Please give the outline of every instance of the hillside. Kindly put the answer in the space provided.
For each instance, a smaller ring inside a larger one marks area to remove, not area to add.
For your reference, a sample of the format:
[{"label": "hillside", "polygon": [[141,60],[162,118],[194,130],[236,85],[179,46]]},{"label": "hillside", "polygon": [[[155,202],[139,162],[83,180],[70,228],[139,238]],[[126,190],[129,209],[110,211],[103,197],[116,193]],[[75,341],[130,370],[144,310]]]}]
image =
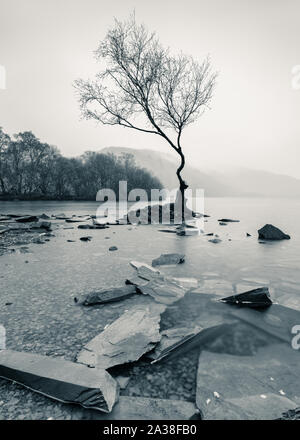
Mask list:
[{"label": "hillside", "polygon": [[[206,196],[218,197],[229,196],[270,197],[287,197],[296,198],[300,197],[300,180],[287,176],[264,171],[242,168],[235,168],[221,172],[212,171],[204,172],[196,167],[193,167],[187,164],[183,173],[190,187],[194,189],[199,188],[204,188]],[[178,182],[176,174],[178,163],[175,156],[158,152],[150,149],[137,149],[121,147],[108,147],[101,150],[104,153],[113,153],[117,155],[125,153],[134,155],[137,165],[148,170],[162,182],[163,186],[169,189],[173,189],[178,186]]]}]

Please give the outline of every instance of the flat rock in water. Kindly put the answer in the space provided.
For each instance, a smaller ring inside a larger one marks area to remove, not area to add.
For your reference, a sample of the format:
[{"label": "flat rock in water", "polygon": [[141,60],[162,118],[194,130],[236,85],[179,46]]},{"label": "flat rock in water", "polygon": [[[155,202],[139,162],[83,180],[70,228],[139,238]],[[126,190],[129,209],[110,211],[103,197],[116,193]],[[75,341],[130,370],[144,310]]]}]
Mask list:
[{"label": "flat rock in water", "polygon": [[113,302],[125,299],[131,296],[136,293],[137,293],[135,285],[126,285],[128,286],[117,287],[119,288],[104,289],[100,291],[97,291],[89,293],[86,298],[83,302],[83,305],[88,306],[97,304],[101,304],[109,302]]},{"label": "flat rock in water", "polygon": [[98,412],[87,411],[83,414],[78,413],[79,419],[86,418],[89,420],[95,419],[96,420],[192,420],[196,420],[200,419],[200,414],[194,403],[180,400],[173,400],[138,397],[120,396],[119,400],[110,414],[103,415]]},{"label": "flat rock in water", "polygon": [[197,279],[195,278],[184,278],[172,277],[168,277],[166,278],[172,281],[173,281],[183,287],[189,289],[194,289],[198,287],[199,283]]},{"label": "flat rock in water", "polygon": [[91,369],[83,365],[60,359],[24,352],[20,352],[9,350],[2,350],[0,353],[0,376],[5,379],[15,382],[28,388],[35,392],[40,393],[55,400],[66,403],[78,404],[86,408],[94,409],[105,412],[110,412],[117,398],[118,387],[116,382],[105,370],[97,369]]},{"label": "flat rock in water", "polygon": [[300,312],[297,310],[282,306],[274,303],[272,306],[266,309],[257,310],[246,308],[230,308],[230,314],[243,321],[282,341],[286,342],[290,345],[292,337],[291,329],[300,323]]},{"label": "flat rock in water", "polygon": [[218,222],[227,223],[232,222],[237,223],[235,222],[240,222],[240,220],[236,220],[232,219],[222,218],[223,219],[218,219]]},{"label": "flat rock in water", "polygon": [[136,275],[126,279],[125,284],[128,285],[132,285],[137,287],[141,286],[145,286],[149,281],[145,279],[141,278],[140,277]]},{"label": "flat rock in water", "polygon": [[84,347],[77,357],[77,361],[92,367],[106,369],[116,365],[119,365],[138,360],[145,353],[153,349],[156,343],[160,341],[161,337],[159,331],[160,315],[165,311],[166,306],[152,302],[142,306],[136,306],[127,311],[119,318],[107,327],[98,335],[89,342]]},{"label": "flat rock in water", "polygon": [[259,239],[268,240],[275,240],[290,239],[290,236],[284,233],[278,228],[270,224],[266,224],[265,226],[258,230],[259,238],[258,236]]},{"label": "flat rock in water", "polygon": [[281,414],[289,409],[293,409],[299,406],[300,398],[299,365],[299,353],[284,344],[274,344],[267,347],[261,347],[255,356],[237,356],[225,354],[218,354],[204,351],[200,354],[197,379],[196,403],[201,412],[204,419],[213,420],[266,420],[279,418]]},{"label": "flat rock in water", "polygon": [[38,217],[34,216],[26,215],[28,216],[26,216],[15,218],[15,221],[19,223],[25,223],[34,222],[38,221]]},{"label": "flat rock in water", "polygon": [[66,215],[63,213],[59,214],[52,216],[59,220],[65,220],[71,218],[71,217]]},{"label": "flat rock in water", "polygon": [[109,225],[107,224],[103,224],[95,223],[89,227],[91,228],[89,229],[108,229],[109,227]]},{"label": "flat rock in water", "polygon": [[269,307],[272,303],[268,287],[262,287],[260,288],[254,289],[246,292],[220,299],[222,302],[235,305],[253,308],[262,308]]},{"label": "flat rock in water", "polygon": [[91,225],[87,224],[80,224],[82,225],[78,225],[78,229],[90,229],[91,227]]},{"label": "flat rock in water", "polygon": [[204,279],[199,281],[199,287],[192,291],[195,293],[206,294],[214,294],[219,296],[234,293],[233,285],[229,282],[229,281],[218,278],[214,278],[216,279]]},{"label": "flat rock in water", "polygon": [[145,280],[150,281],[158,278],[162,279],[164,278],[160,271],[147,264],[135,261],[131,261],[130,263],[132,267],[134,267],[137,271],[138,277]]},{"label": "flat rock in water", "polygon": [[85,217],[75,217],[67,218],[64,220],[68,223],[81,222],[85,222],[91,219],[89,218],[91,217],[87,216]]},{"label": "flat rock in water", "polygon": [[157,231],[167,233],[172,233],[176,234],[178,232],[174,229],[160,229]]},{"label": "flat rock in water", "polygon": [[152,266],[154,267],[160,265],[165,265],[182,264],[185,260],[185,255],[183,254],[172,253],[170,254],[161,254],[161,256],[157,258],[152,260]]},{"label": "flat rock in water", "polygon": [[31,228],[32,229],[44,229],[48,231],[52,231],[51,230],[52,225],[50,221],[42,221],[40,220],[35,223],[34,224]]},{"label": "flat rock in water", "polygon": [[150,281],[145,285],[138,285],[139,290],[145,295],[149,295],[154,298],[156,302],[168,305],[172,304],[182,298],[183,298],[187,290],[181,286],[174,282],[166,279],[161,279],[157,278]]},{"label": "flat rock in water", "polygon": [[131,262],[131,265],[137,269],[137,275],[131,277],[126,280],[126,284],[132,284],[138,286],[145,286],[147,283],[149,281],[158,279],[162,281],[164,280],[169,281],[178,285],[186,289],[197,288],[199,284],[197,278],[187,278],[167,277],[157,269],[154,268],[146,264],[135,262]]},{"label": "flat rock in water", "polygon": [[50,217],[44,213],[40,215],[39,218],[42,219],[47,219],[45,220],[50,219]]},{"label": "flat rock in water", "polygon": [[95,229],[100,230],[109,228],[110,227],[106,224],[80,224],[79,226],[78,224],[78,229]]},{"label": "flat rock in water", "polygon": [[85,237],[80,237],[80,240],[83,241],[88,242],[86,241],[91,241],[92,237],[90,236],[83,236]]}]

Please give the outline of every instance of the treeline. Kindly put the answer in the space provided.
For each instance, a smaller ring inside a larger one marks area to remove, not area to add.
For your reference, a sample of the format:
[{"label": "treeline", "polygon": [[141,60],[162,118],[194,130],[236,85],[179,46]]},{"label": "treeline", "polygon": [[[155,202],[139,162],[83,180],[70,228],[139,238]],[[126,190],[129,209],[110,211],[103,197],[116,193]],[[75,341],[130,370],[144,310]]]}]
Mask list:
[{"label": "treeline", "polygon": [[0,198],[5,199],[17,198],[22,200],[43,199],[57,199],[64,200],[68,199],[89,200],[95,200],[98,189],[110,188],[118,195],[119,181],[124,180],[128,182],[128,191],[134,188],[141,188],[146,190],[149,197],[151,188],[162,188],[160,181],[151,175],[147,170],[137,167],[133,156],[128,154],[119,156],[88,151],[79,157],[73,158],[63,157],[57,148],[46,143],[42,143],[32,132],[21,132],[11,137],[0,128]]}]

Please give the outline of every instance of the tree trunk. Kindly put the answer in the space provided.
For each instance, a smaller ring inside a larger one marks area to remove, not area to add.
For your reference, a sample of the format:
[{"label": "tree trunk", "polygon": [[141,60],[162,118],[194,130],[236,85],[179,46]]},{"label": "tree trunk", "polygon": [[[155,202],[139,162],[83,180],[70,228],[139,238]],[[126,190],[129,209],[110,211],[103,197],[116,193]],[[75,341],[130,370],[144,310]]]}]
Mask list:
[{"label": "tree trunk", "polygon": [[177,150],[181,158],[181,162],[179,167],[176,172],[179,182],[179,189],[181,193],[181,215],[182,223],[186,222],[185,221],[185,191],[188,187],[188,186],[181,176],[181,173],[185,165],[185,158],[183,153],[182,152],[181,148]]}]

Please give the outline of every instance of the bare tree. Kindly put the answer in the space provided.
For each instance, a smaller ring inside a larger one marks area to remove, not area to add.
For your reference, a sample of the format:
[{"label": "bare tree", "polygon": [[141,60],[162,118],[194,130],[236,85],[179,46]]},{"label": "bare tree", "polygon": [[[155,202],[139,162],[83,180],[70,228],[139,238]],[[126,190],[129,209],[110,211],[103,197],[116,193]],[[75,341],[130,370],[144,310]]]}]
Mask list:
[{"label": "bare tree", "polygon": [[145,26],[137,24],[133,15],[129,20],[122,22],[115,20],[113,28],[109,30],[104,40],[99,46],[95,53],[97,61],[106,60],[106,68],[97,74],[95,80],[91,81],[79,80],[74,83],[78,92],[81,109],[83,116],[88,119],[94,119],[104,124],[111,125],[118,125],[162,137],[180,156],[180,165],[177,170],[182,204],[182,218],[184,222],[184,192],[188,186],[181,176],[185,163],[185,157],[182,149],[181,140],[184,128],[196,120],[203,112],[210,102],[217,74],[211,72],[210,59],[206,59],[200,64],[191,57],[181,54],[177,56],[173,56],[168,49],[164,49],[154,33],[149,33]]}]

